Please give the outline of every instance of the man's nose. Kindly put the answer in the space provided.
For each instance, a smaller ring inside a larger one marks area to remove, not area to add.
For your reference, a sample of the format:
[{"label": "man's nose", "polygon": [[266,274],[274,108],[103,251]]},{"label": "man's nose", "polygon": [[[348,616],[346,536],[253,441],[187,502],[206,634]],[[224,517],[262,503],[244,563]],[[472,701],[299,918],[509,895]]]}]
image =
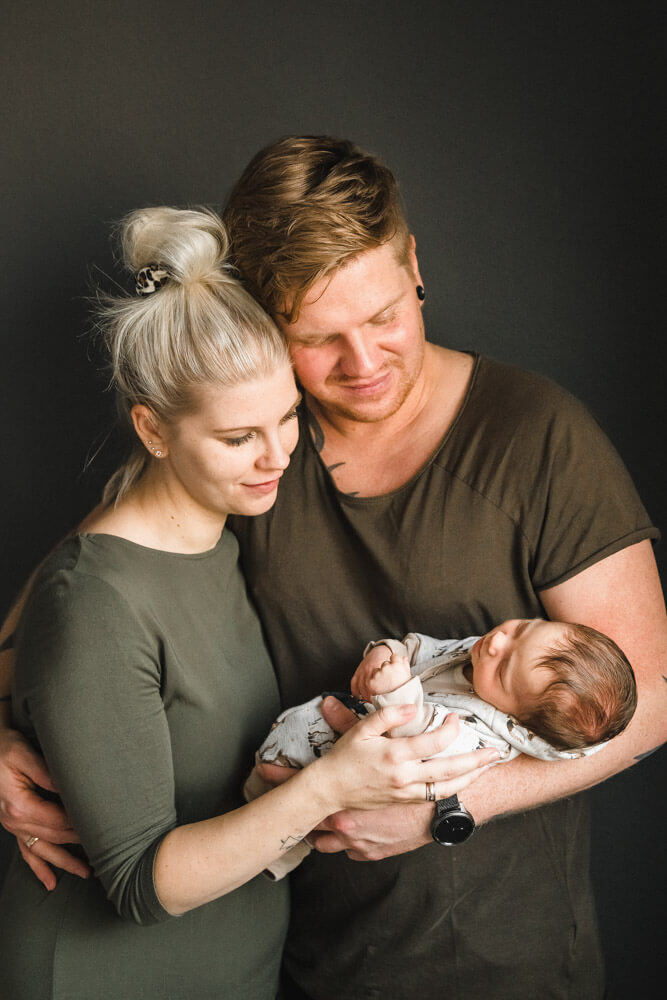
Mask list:
[{"label": "man's nose", "polygon": [[344,374],[351,377],[366,377],[374,374],[380,366],[380,361],[377,349],[370,335],[357,331],[345,335],[341,360],[341,367]]}]

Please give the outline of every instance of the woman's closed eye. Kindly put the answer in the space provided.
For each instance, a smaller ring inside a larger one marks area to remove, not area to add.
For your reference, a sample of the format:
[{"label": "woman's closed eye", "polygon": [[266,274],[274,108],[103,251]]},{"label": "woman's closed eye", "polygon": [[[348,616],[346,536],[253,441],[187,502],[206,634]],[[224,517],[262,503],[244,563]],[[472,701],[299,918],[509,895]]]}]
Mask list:
[{"label": "woman's closed eye", "polygon": [[237,447],[247,443],[254,438],[256,431],[250,431],[243,435],[238,437],[229,437],[223,439],[224,443],[233,447]]}]

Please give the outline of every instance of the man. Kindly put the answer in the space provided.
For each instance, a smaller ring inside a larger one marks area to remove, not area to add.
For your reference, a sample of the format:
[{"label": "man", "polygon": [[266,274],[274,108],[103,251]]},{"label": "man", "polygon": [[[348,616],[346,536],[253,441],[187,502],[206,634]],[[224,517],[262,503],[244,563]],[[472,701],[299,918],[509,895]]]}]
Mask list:
[{"label": "man", "polygon": [[[246,574],[264,623],[286,706],[345,684],[367,640],[416,630],[433,635],[478,635],[502,619],[541,615],[588,624],[614,637],[637,671],[640,705],[631,727],[601,754],[579,761],[549,764],[524,757],[486,773],[461,796],[480,828],[459,847],[440,846],[431,835],[434,805],[334,816],[311,839],[317,850],[293,877],[293,918],[286,950],[285,997],[339,1000],[436,996],[513,1000],[518,996],[594,999],[604,992],[588,873],[586,804],[571,795],[628,766],[664,739],[665,612],[650,543],[656,535],[617,456],[584,409],[550,382],[493,362],[426,343],[422,318],[424,287],[394,178],[384,166],[349,143],[322,137],[294,137],[257,154],[230,195],[225,213],[237,266],[250,291],[273,315],[287,336],[305,397],[304,430],[272,512],[246,523],[236,520]],[[36,832],[26,813],[6,824],[19,836]],[[343,729],[350,720],[342,707],[332,709],[331,720]]]}]

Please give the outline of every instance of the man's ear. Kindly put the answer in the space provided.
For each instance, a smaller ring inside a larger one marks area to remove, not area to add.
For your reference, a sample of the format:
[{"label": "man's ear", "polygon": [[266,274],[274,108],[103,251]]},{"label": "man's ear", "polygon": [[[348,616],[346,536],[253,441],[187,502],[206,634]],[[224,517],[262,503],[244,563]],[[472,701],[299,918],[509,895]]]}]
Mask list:
[{"label": "man's ear", "polygon": [[131,418],[137,435],[151,456],[159,459],[165,457],[168,453],[168,448],[161,420],[157,418],[151,409],[143,404],[137,404],[131,408]]},{"label": "man's ear", "polygon": [[423,288],[423,281],[420,273],[416,251],[416,241],[413,234],[409,234],[408,239],[408,263],[414,277],[415,285],[421,285]]}]

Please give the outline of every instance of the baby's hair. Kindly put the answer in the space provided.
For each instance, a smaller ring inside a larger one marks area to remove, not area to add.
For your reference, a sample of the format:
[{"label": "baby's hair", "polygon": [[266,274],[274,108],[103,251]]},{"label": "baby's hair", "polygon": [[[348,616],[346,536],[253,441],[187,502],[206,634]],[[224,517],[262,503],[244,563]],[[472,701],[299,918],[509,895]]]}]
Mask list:
[{"label": "baby's hair", "polygon": [[577,624],[568,624],[566,636],[552,647],[539,661],[538,666],[549,668],[556,676],[528,712],[522,712],[520,721],[524,726],[559,750],[582,749],[613,738],[623,731],[629,723],[636,709],[637,695],[634,673],[625,655],[612,639],[592,628]]},{"label": "baby's hair", "polygon": [[229,240],[221,219],[209,209],[183,210],[167,207],[153,207],[132,212],[118,225],[123,263],[133,275],[148,267],[150,276],[160,275],[155,292],[101,299],[97,320],[110,355],[112,384],[116,390],[121,419],[132,433],[134,444],[130,458],[109,479],[102,498],[105,503],[117,502],[141,476],[152,459],[133,433],[130,415],[133,405],[144,404],[161,420],[169,422],[193,406],[195,388],[207,384],[228,387],[273,373],[282,364],[290,363],[286,346],[274,323],[235,278],[227,259]]}]

